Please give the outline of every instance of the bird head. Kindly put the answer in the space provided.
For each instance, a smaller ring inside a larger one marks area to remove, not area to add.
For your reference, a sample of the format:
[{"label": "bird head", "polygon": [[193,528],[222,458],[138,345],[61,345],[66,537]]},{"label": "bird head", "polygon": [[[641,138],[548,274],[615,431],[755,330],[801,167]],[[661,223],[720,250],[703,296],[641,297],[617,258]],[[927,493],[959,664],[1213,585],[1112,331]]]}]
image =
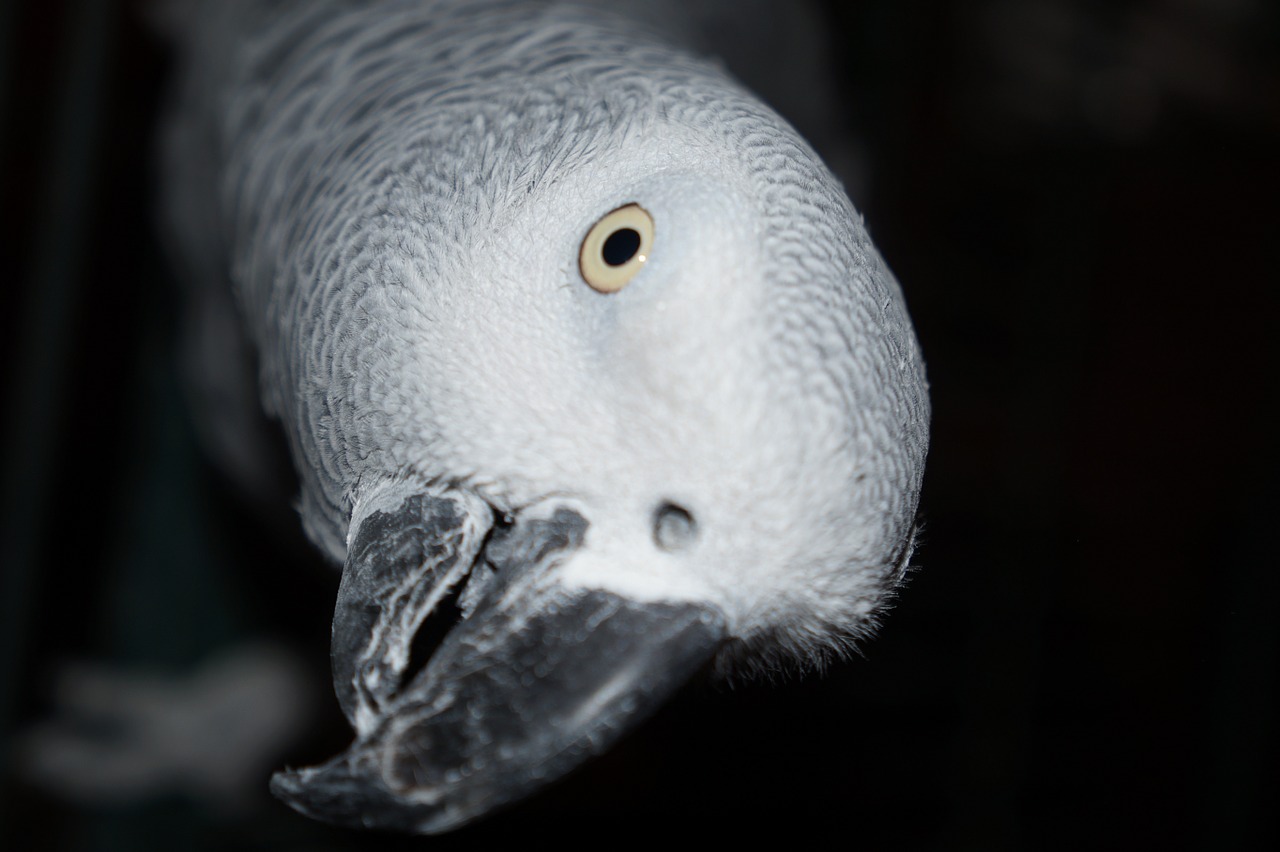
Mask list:
[{"label": "bird head", "polygon": [[[345,564],[332,638],[335,685],[357,737],[351,749],[322,766],[279,774],[273,789],[302,811],[333,821],[434,832],[450,829],[528,793],[601,750],[697,671],[814,663],[865,635],[909,560],[928,433],[928,399],[923,367],[900,290],[836,179],[791,127],[717,71],[696,67],[717,85],[689,87],[689,68],[674,60],[642,75],[605,74],[589,86],[555,75],[515,96],[495,89],[480,112],[441,113],[416,132],[461,157],[431,159],[401,139],[384,171],[406,176],[394,182],[353,166],[344,188],[366,182],[361,208],[333,236],[337,285],[303,338],[297,447],[312,471],[302,506],[310,529]],[[425,662],[415,661],[414,639],[430,629],[443,634]]]}]

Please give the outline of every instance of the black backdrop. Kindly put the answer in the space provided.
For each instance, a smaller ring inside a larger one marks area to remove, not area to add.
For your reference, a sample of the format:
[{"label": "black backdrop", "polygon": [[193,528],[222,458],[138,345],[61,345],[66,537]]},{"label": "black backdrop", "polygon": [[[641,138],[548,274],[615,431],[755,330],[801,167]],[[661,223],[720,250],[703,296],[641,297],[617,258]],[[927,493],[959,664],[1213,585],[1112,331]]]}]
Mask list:
[{"label": "black backdrop", "polygon": [[[918,570],[866,655],[799,681],[720,688],[697,683],[608,755],[533,800],[473,828],[432,841],[364,835],[308,823],[265,797],[233,815],[177,794],[126,806],[74,804],[29,783],[18,769],[14,736],[54,712],[54,671],[74,659],[178,673],[249,637],[270,637],[293,648],[323,678],[335,575],[317,562],[290,523],[272,524],[244,507],[197,452],[173,361],[175,296],[152,232],[151,134],[168,59],[126,4],[45,0],[0,9],[0,143],[3,214],[4,516],[0,691],[4,744],[0,844],[8,849],[455,848],[501,842],[626,843],[641,835],[732,841],[814,833],[854,848],[1275,848],[1277,839],[1277,653],[1274,450],[1276,233],[1280,232],[1280,9],[1261,0],[830,2],[825,8],[848,125],[864,145],[866,167],[854,187],[876,240],[903,283],[929,366],[935,411]],[[314,762],[346,744],[333,697],[317,685],[313,731],[280,761]]]}]

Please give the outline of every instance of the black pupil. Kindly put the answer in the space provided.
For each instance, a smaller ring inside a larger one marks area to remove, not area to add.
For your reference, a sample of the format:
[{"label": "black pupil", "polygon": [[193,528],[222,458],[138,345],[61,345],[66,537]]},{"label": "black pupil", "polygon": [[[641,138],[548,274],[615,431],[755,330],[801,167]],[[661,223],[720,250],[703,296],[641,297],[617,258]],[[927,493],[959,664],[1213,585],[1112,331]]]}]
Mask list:
[{"label": "black pupil", "polygon": [[632,228],[622,228],[613,232],[604,242],[602,248],[602,256],[606,264],[613,266],[621,266],[633,258],[639,250],[641,239],[640,234]]}]

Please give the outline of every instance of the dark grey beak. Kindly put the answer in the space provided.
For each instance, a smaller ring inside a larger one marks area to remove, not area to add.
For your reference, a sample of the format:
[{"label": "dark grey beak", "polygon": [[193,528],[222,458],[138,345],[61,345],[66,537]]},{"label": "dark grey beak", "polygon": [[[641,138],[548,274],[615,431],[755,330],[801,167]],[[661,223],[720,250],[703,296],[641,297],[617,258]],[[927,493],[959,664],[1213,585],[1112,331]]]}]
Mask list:
[{"label": "dark grey beak", "polygon": [[[624,731],[649,714],[716,653],[725,636],[724,616],[712,607],[686,602],[636,602],[609,592],[566,588],[557,581],[558,567],[583,545],[588,523],[577,513],[561,507],[551,517],[522,520],[490,533],[491,511],[477,499],[456,492],[408,497],[396,508],[364,517],[352,539],[334,620],[333,665],[338,696],[358,735],[350,749],[321,766],[279,773],[272,779],[272,792],[306,815],[338,824],[426,833],[444,832],[525,796],[610,746]],[[451,606],[462,616],[418,673],[402,686],[413,638],[428,614]]]}]

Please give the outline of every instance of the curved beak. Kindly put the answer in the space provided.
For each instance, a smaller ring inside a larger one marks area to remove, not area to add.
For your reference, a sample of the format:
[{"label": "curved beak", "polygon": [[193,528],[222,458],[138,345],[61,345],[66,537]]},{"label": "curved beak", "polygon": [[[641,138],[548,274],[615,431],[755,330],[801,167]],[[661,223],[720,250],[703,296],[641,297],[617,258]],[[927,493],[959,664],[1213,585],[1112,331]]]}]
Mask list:
[{"label": "curved beak", "polygon": [[[588,523],[574,511],[561,507],[549,518],[523,519],[489,534],[490,509],[474,497],[455,493],[410,496],[397,507],[365,516],[353,536],[335,615],[333,643],[335,686],[358,736],[349,749],[321,766],[275,774],[272,792],[306,815],[340,824],[424,833],[445,832],[523,797],[607,748],[626,730],[653,711],[716,653],[726,634],[723,614],[708,605],[685,602],[637,602],[606,591],[567,588],[559,580],[560,568],[583,543]],[[405,678],[414,636],[428,619],[451,606],[461,616],[418,673]]]}]

